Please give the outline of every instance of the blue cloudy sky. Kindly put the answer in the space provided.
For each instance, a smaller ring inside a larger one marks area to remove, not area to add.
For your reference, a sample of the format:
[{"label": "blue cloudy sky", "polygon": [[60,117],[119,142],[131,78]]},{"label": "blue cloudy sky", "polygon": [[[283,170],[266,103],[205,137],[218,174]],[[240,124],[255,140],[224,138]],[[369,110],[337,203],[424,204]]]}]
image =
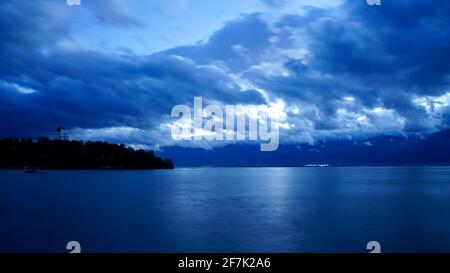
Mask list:
[{"label": "blue cloudy sky", "polygon": [[428,0],[383,0],[381,7],[368,6],[365,0],[328,1],[324,0],[147,0],[82,0],[82,6],[68,6],[65,0],[1,0],[0,6],[0,137],[49,136],[58,125],[68,128],[71,138],[115,141],[141,147],[180,145],[171,139],[170,126],[174,121],[169,114],[175,104],[192,104],[194,96],[202,96],[205,104],[269,104],[281,122],[281,143],[303,143],[325,138],[361,138],[384,134],[424,134],[450,128],[450,1]]}]

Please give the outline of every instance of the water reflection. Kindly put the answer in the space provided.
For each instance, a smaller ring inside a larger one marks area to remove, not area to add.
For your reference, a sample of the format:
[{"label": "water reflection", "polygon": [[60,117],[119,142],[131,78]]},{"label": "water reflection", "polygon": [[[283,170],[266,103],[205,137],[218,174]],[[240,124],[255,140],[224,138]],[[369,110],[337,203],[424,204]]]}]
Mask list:
[{"label": "water reflection", "polygon": [[375,240],[382,243],[383,251],[450,251],[450,232],[447,227],[450,223],[450,167],[355,167],[351,168],[209,168],[150,171],[121,171],[83,172],[51,171],[33,176],[14,171],[0,171],[0,251],[64,251],[67,241],[77,240],[83,244],[83,251],[142,252],[330,252],[366,252],[365,247],[368,241]]}]

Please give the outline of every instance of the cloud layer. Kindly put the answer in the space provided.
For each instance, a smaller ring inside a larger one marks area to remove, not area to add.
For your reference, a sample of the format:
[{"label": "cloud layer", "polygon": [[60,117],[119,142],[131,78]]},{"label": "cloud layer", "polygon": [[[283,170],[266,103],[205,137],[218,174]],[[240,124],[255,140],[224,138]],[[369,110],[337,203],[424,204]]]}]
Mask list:
[{"label": "cloud layer", "polygon": [[[75,138],[96,138],[148,147],[178,144],[170,139],[170,109],[177,104],[192,104],[194,96],[202,96],[206,102],[225,104],[261,104],[278,105],[284,126],[281,130],[281,142],[312,142],[320,138],[365,137],[369,135],[427,133],[448,128],[450,124],[450,62],[450,5],[439,1],[411,0],[385,1],[381,7],[368,6],[365,1],[344,1],[340,6],[320,7],[304,6],[300,13],[274,12],[285,1],[266,1],[268,12],[247,14],[226,23],[206,40],[193,45],[178,47],[154,54],[144,56],[125,51],[111,52],[83,46],[74,37],[72,13],[64,4],[48,1],[35,2],[6,0],[0,3],[0,118],[0,136],[31,136],[48,135],[58,126],[69,128]],[[85,11],[97,24],[114,28],[139,28],[146,23],[136,17],[119,1],[104,1],[86,6]]]}]

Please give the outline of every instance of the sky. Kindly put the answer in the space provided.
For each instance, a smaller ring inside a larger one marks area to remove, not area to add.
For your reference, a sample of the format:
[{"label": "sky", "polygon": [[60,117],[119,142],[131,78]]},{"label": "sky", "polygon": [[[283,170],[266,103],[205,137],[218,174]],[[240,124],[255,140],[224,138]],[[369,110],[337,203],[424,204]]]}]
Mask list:
[{"label": "sky", "polygon": [[[370,6],[363,0],[322,1],[318,0],[226,0],[81,0],[81,6],[68,6],[65,0],[1,0],[0,6],[0,137],[27,137],[52,136],[56,127],[66,127],[72,139],[101,140],[128,144],[134,147],[151,148],[178,145],[201,145],[176,141],[171,138],[170,129],[175,121],[170,115],[172,107],[178,104],[192,105],[195,96],[201,96],[205,104],[269,105],[280,122],[280,143],[312,143],[321,139],[358,139],[387,134],[404,135],[431,133],[450,128],[450,2],[434,0],[383,0],[381,6]],[[220,144],[201,143],[205,148]]]}]

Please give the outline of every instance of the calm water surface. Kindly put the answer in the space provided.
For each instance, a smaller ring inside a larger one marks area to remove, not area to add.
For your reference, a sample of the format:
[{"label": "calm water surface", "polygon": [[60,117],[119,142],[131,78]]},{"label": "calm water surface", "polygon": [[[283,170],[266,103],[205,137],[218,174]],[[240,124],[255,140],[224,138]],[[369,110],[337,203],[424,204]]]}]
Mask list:
[{"label": "calm water surface", "polygon": [[349,167],[345,168],[209,168],[143,171],[43,171],[37,174],[25,174],[20,171],[0,171],[0,251],[65,252],[66,243],[73,240],[80,241],[83,252],[365,252],[367,241],[380,241],[383,252],[429,252],[450,251],[450,167]]}]

